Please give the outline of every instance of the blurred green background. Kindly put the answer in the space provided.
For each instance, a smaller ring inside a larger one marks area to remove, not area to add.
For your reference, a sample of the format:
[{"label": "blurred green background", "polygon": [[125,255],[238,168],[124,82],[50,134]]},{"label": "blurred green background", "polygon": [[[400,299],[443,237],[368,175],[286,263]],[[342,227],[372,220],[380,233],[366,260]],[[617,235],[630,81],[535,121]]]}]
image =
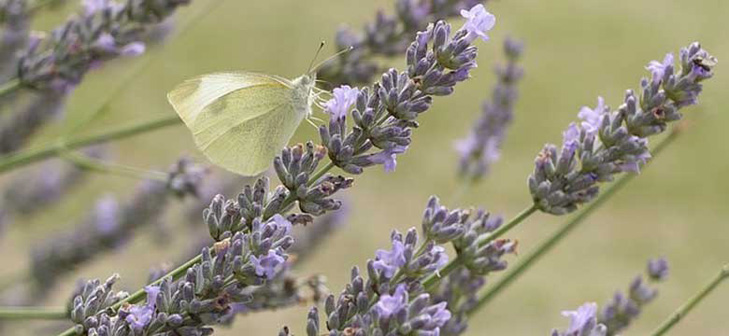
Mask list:
[{"label": "blurred green background", "polygon": [[[363,265],[376,249],[388,247],[389,230],[419,226],[421,213],[430,194],[440,195],[447,206],[479,206],[510,218],[530,203],[526,182],[534,157],[545,142],[560,142],[561,132],[583,105],[594,106],[598,94],[614,107],[618,106],[626,89],[637,87],[646,63],[697,40],[720,60],[714,78],[707,82],[699,106],[685,109],[691,127],[627,188],[599,211],[519,281],[473,318],[468,335],[544,335],[568,322],[559,312],[593,300],[602,306],[617,289],[624,290],[635,275],[642,272],[647,258],[665,255],[672,266],[669,280],[661,286],[660,296],[625,334],[645,335],[729,261],[729,192],[729,161],[725,128],[729,126],[729,94],[723,61],[729,59],[728,1],[715,0],[675,1],[505,0],[489,2],[487,8],[498,17],[489,43],[480,43],[479,66],[472,74],[473,79],[461,84],[452,96],[436,99],[433,108],[423,116],[409,152],[398,158],[398,171],[388,174],[374,168],[358,178],[346,197],[351,201],[349,223],[296,269],[300,275],[320,273],[328,278],[328,287],[337,294],[346,282],[352,265]],[[156,57],[152,67],[139,75],[105,113],[81,133],[90,133],[172,114],[164,94],[184,78],[217,70],[246,69],[293,77],[304,72],[320,40],[332,40],[337,27],[344,24],[359,30],[364,23],[372,20],[378,7],[392,13],[393,1],[300,1],[286,0],[250,1],[228,0],[185,33],[142,57]],[[503,60],[501,45],[507,35],[526,41],[523,65],[527,74],[520,87],[515,120],[505,144],[502,157],[486,180],[463,197],[460,205],[448,203],[457,186],[455,175],[457,156],[451,147],[454,140],[463,137],[479,114],[481,101],[489,96],[494,79],[492,65]],[[46,237],[75,225],[98,197],[111,193],[122,199],[132,191],[135,181],[121,177],[96,175],[77,193],[27,222],[17,223],[0,238],[1,278],[22,272],[27,265],[29,249]],[[105,278],[114,271],[122,274],[122,288],[135,289],[143,283],[149,268],[175,256],[190,243],[182,237],[170,237],[171,244],[161,244],[151,235],[141,235],[125,250],[81,269],[78,276]],[[184,127],[174,127],[112,144],[115,161],[139,167],[164,169],[183,152],[201,158]],[[62,132],[65,127],[97,109],[141,61],[133,59],[115,62],[90,74],[72,98],[66,119],[47,129],[35,142],[42,143]],[[728,335],[727,306],[729,286],[719,289],[671,333],[677,335]],[[296,334],[303,334],[307,306],[302,306],[240,318],[231,329],[220,328],[219,335],[273,335],[284,325],[290,325]],[[521,251],[527,251],[568,218],[536,214],[508,236],[519,239]],[[190,7],[182,9],[177,21],[180,26],[208,3],[198,0]],[[75,281],[70,277],[47,304],[62,304]],[[39,22],[39,29],[46,29],[65,20],[66,14],[52,13]],[[317,139],[313,128],[303,125],[294,140]],[[42,334],[38,329],[20,325],[8,334]],[[393,66],[402,67],[402,60],[393,60]],[[168,219],[175,225],[174,210]],[[180,211],[185,204],[174,205]]]}]

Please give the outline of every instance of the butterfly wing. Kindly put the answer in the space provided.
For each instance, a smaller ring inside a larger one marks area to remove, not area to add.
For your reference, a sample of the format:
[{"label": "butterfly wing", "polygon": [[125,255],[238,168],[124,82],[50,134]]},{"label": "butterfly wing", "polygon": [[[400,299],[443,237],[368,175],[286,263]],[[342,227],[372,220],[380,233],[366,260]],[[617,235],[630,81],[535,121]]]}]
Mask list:
[{"label": "butterfly wing", "polygon": [[287,143],[304,117],[297,107],[298,102],[290,82],[279,77],[247,72],[207,74],[184,82],[168,94],[168,99],[192,133],[196,144],[211,162],[233,172],[247,176],[257,175],[265,171],[270,165],[272,160]]}]

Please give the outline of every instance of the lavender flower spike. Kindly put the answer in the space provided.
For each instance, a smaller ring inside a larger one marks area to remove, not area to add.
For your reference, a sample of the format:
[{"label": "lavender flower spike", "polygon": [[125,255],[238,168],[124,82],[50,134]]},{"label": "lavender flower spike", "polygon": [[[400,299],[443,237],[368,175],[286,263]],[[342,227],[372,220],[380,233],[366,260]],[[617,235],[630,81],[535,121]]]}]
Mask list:
[{"label": "lavender flower spike", "polygon": [[523,44],[508,37],[504,43],[504,52],[507,58],[507,62],[504,66],[500,66],[495,69],[498,81],[492,92],[491,101],[484,101],[482,108],[482,114],[467,137],[455,143],[455,149],[460,153],[459,168],[460,177],[476,180],[482,178],[489,170],[491,165],[500,158],[500,148],[506,134],[506,129],[512,121],[514,105],[518,96],[518,91],[516,85],[523,75],[523,69],[517,63],[523,51]]},{"label": "lavender flower spike", "polygon": [[84,4],[85,10],[70,19],[52,33],[51,37],[43,41],[37,41],[28,47],[20,58],[17,71],[20,81],[24,86],[39,89],[50,89],[60,92],[68,92],[78,85],[86,73],[108,60],[121,56],[135,56],[144,52],[145,47],[142,41],[144,34],[153,26],[160,23],[173,14],[178,7],[189,4],[191,0],[129,1],[118,3],[112,0],[86,0]]},{"label": "lavender flower spike", "polygon": [[378,11],[375,19],[364,27],[364,33],[358,34],[347,28],[341,28],[336,35],[336,50],[353,49],[349,52],[341,54],[335,61],[326,63],[318,73],[317,77],[335,84],[369,84],[376,75],[384,69],[376,60],[377,57],[390,57],[398,55],[405,51],[418,32],[426,29],[429,23],[444,19],[456,17],[462,12],[469,20],[464,30],[470,31],[469,38],[470,43],[476,37],[486,38],[485,32],[494,24],[493,16],[485,15],[485,11],[474,7],[488,1],[482,0],[396,0],[395,5],[395,14],[391,15],[386,14],[382,11]]},{"label": "lavender flower spike", "polygon": [[702,81],[712,77],[716,60],[696,42],[681,50],[680,67],[674,71],[673,58],[668,55],[662,63],[653,61],[646,68],[651,71],[652,81],[645,78],[641,81],[642,94],[637,95],[631,90],[627,91],[622,105],[617,110],[611,111],[600,98],[595,109],[583,108],[578,115],[583,121],[580,125],[571,124],[565,134],[561,150],[550,144],[546,145],[536,158],[534,171],[527,181],[535,206],[544,212],[559,215],[575,211],[580,205],[590,201],[599,193],[599,183],[613,180],[615,175],[627,172],[637,173],[650,156],[647,137],[665,131],[668,123],[681,119],[680,108],[697,103],[697,98],[702,89]]},{"label": "lavender flower spike", "polygon": [[[657,289],[649,287],[643,277],[638,274],[629,285],[628,292],[624,294],[620,292],[615,293],[611,301],[606,304],[601,311],[598,318],[599,322],[607,327],[607,335],[612,336],[620,334],[639,316],[644,306],[654,300],[658,294]],[[658,282],[664,280],[668,273],[668,265],[665,259],[661,258],[648,260],[646,273],[651,282]]]}]

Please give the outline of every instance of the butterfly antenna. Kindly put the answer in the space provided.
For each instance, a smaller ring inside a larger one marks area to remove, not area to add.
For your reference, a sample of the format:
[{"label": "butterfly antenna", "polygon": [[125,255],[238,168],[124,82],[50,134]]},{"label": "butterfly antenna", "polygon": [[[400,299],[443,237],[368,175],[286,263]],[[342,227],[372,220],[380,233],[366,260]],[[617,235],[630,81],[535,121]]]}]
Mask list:
[{"label": "butterfly antenna", "polygon": [[[317,130],[319,130],[319,126],[315,123],[312,120],[313,117],[309,117],[305,119],[307,120],[306,121]],[[320,118],[319,120],[321,120]]]},{"label": "butterfly antenna", "polygon": [[309,65],[308,69],[306,73],[310,73],[312,70],[314,63],[318,57],[325,44],[325,42],[323,41],[321,41],[319,46],[316,52]]},{"label": "butterfly antenna", "polygon": [[310,66],[310,71],[314,71],[318,70],[321,66],[327,63],[333,59],[339,56],[348,52],[352,51],[355,47],[351,46],[350,47],[343,49],[317,64],[312,68]]}]

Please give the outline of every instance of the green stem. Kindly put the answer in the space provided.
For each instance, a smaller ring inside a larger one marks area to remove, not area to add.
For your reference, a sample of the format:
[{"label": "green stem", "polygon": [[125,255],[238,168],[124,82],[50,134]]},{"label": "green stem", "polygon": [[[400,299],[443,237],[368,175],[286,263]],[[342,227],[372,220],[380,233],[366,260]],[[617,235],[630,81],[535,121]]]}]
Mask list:
[{"label": "green stem", "polygon": [[535,204],[524,210],[504,225],[498,228],[492,232],[483,240],[479,242],[479,247],[484,246],[491,242],[500,237],[515,227],[538,210]]},{"label": "green stem", "polygon": [[328,172],[335,167],[335,166],[334,162],[330,161],[327,165],[323,167],[312,175],[308,182],[309,187],[310,186],[314,184]]},{"label": "green stem", "polygon": [[[532,205],[518,214],[507,223],[493,232],[483,240],[479,242],[479,246],[484,246],[507,232],[522,222],[537,210],[536,206]],[[445,277],[459,266],[462,264],[462,258],[459,256],[450,262],[441,270],[436,274],[434,274],[425,279],[423,283],[426,291],[430,291],[434,289],[437,284],[439,283],[440,279]]]},{"label": "green stem", "polygon": [[68,140],[61,147],[57,144],[53,144],[38,148],[21,151],[16,153],[0,157],[0,174],[32,163],[52,157],[58,156],[63,152],[70,149],[75,149],[87,146],[126,138],[151,131],[174,125],[181,124],[178,116],[174,115],[145,122],[130,126],[122,127],[99,134],[81,137]]},{"label": "green stem", "polygon": [[0,307],[0,320],[58,320],[67,319],[68,315],[65,308],[61,307],[57,308],[41,307]]},{"label": "green stem", "polygon": [[725,280],[729,277],[729,263],[728,265],[723,266],[720,272],[703,288],[693,297],[687,302],[681,306],[673,313],[658,327],[651,333],[651,336],[659,336],[663,335],[684,318],[689,313],[706,297],[714,290]]},{"label": "green stem", "polygon": [[91,158],[81,154],[73,152],[63,152],[59,155],[81,169],[111,174],[143,180],[155,180],[163,182],[167,182],[167,174],[155,171],[148,171],[132,167]]},{"label": "green stem", "polygon": [[21,84],[20,80],[18,78],[14,78],[2,84],[0,84],[0,97],[4,96],[20,88]]},{"label": "green stem", "polygon": [[[550,236],[539,244],[536,248],[520,258],[519,262],[509,268],[507,272],[495,283],[479,298],[477,303],[469,313],[475,312],[492,300],[498,294],[507,287],[514,281],[535,262],[564,238],[590,215],[633,179],[638,175],[634,174],[623,174],[613,183],[605,188],[599,196],[591,203],[585,206],[579,214],[564,224]],[[659,155],[680,133],[677,127],[655,147],[652,153],[653,158]]]}]

